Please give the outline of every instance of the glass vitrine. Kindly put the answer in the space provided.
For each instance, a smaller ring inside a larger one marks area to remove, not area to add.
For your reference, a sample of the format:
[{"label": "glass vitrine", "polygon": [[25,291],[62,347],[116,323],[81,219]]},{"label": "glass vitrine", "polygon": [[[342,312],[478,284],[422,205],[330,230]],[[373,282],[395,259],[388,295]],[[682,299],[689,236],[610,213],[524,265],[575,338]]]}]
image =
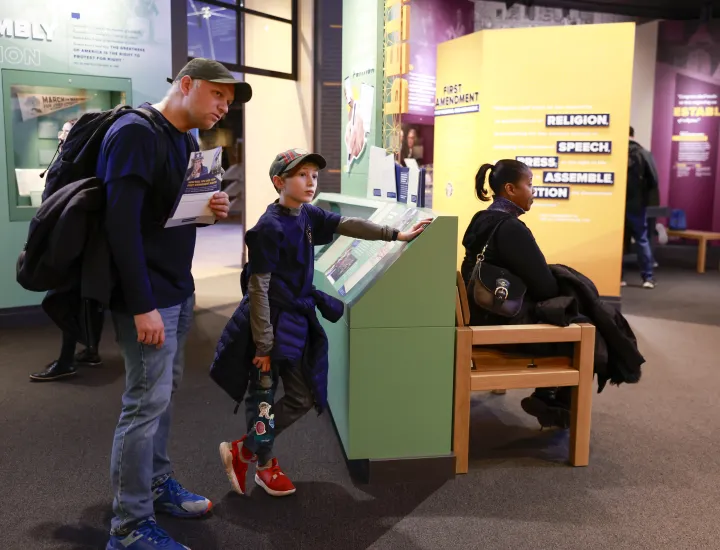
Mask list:
[{"label": "glass vitrine", "polygon": [[120,104],[132,104],[132,85],[130,79],[86,76],[31,71],[1,70],[5,150],[4,162],[6,170],[0,170],[0,177],[5,173],[9,203],[9,216],[11,221],[21,221],[31,219],[40,203],[45,183],[43,173],[57,158],[60,142],[73,122],[85,113],[106,110]]}]

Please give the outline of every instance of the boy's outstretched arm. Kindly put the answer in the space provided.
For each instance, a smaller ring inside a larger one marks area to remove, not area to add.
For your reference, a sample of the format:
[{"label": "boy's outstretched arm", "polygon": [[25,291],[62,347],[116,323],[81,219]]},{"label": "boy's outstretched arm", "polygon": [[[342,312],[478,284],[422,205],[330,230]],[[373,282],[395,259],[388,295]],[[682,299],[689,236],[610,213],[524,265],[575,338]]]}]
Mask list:
[{"label": "boy's outstretched arm", "polygon": [[248,292],[250,299],[250,318],[253,340],[256,346],[256,357],[252,362],[264,372],[270,371],[270,356],[274,343],[273,327],[271,323],[269,299],[268,294],[271,277],[271,273],[251,274],[248,284]]},{"label": "boy's outstretched arm", "polygon": [[418,223],[408,232],[399,232],[395,229],[387,225],[383,226],[362,218],[348,217],[342,217],[336,231],[340,235],[366,240],[401,241],[410,241],[422,232],[428,224],[432,222],[432,219],[425,219]]}]

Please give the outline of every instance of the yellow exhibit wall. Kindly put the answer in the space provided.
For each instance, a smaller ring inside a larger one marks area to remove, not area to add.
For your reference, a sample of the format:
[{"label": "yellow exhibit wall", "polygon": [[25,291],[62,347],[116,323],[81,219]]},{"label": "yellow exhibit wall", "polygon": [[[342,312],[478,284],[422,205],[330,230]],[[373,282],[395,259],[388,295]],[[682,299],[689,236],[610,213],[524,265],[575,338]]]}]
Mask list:
[{"label": "yellow exhibit wall", "polygon": [[[568,264],[593,280],[602,296],[617,297],[620,293],[626,179],[635,29],[634,23],[514,29],[480,31],[438,46],[433,210],[459,216],[460,240],[474,213],[489,206],[475,197],[474,177],[481,164],[507,158],[524,160],[533,165],[535,200],[531,210],[521,218],[532,230],[549,263]],[[458,242],[458,267],[465,252]]]}]

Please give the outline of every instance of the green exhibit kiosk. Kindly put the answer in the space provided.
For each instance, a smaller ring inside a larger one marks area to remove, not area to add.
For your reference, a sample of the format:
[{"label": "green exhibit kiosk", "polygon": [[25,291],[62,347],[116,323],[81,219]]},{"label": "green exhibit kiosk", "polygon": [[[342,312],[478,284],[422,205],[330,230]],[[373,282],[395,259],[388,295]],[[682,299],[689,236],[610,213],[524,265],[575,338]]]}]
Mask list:
[{"label": "green exhibit kiosk", "polygon": [[331,194],[319,194],[316,205],[344,216],[360,217],[405,231],[424,218],[433,218],[433,222],[411,243],[358,240],[338,235],[331,244],[316,248],[314,281],[317,288],[343,301],[346,307],[343,318],[335,324],[322,320],[330,341],[329,404],[335,426],[351,471],[360,478],[372,482],[383,479],[412,478],[414,470],[418,477],[453,477],[454,459],[451,448],[454,365],[457,218],[401,203]]}]

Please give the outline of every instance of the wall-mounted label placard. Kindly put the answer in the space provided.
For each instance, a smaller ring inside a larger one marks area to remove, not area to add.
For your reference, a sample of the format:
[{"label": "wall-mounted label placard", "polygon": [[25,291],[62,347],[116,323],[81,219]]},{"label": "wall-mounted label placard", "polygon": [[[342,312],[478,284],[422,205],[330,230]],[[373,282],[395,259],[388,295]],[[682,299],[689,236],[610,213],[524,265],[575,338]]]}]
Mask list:
[{"label": "wall-mounted label placard", "polygon": [[568,154],[612,154],[612,141],[557,141],[557,153]]},{"label": "wall-mounted label placard", "polygon": [[573,114],[549,115],[546,115],[546,127],[610,127],[610,114]]}]

